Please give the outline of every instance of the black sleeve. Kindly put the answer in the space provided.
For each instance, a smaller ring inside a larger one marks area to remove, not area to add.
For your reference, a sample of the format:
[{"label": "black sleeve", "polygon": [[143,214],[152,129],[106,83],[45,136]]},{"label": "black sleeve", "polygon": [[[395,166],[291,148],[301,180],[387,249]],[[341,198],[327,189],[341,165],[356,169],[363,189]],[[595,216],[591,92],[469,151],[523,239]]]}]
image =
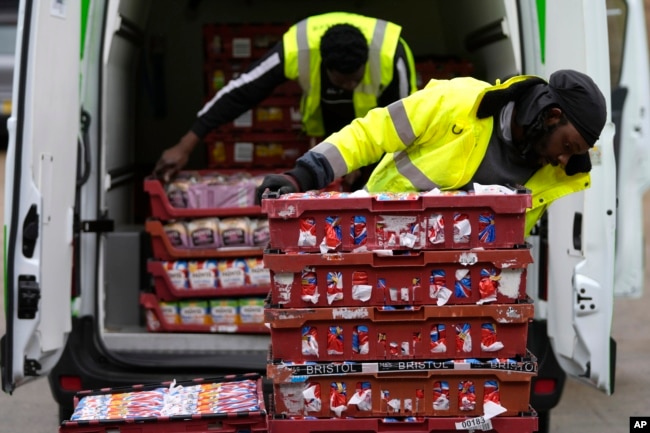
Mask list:
[{"label": "black sleeve", "polygon": [[270,95],[277,86],[287,81],[284,71],[284,52],[282,42],[278,42],[273,48],[251,66],[245,73],[230,81],[213,96],[198,113],[198,117],[191,129],[198,137],[203,138],[212,130],[235,119],[243,113],[254,107]]},{"label": "black sleeve", "polygon": [[416,73],[410,66],[404,45],[405,43],[400,37],[396,50],[394,60],[394,64],[393,79],[378,98],[378,106],[384,107],[404,97],[408,96],[411,92],[410,78]]},{"label": "black sleeve", "polygon": [[298,183],[302,191],[306,191],[325,188],[329,184],[334,181],[334,172],[328,160],[323,154],[315,152],[308,151],[297,160],[294,168],[285,173],[294,177]]}]

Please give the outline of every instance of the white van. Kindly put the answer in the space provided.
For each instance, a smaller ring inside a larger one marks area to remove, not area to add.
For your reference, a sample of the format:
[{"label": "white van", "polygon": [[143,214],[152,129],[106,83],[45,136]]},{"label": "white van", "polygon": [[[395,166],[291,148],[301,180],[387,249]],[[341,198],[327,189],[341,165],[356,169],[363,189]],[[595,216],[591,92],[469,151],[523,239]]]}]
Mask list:
[{"label": "white van", "polygon": [[[650,185],[648,155],[650,81],[642,0],[510,0],[402,1],[397,8],[392,0],[310,2],[291,0],[232,2],[159,0],[21,0],[12,114],[8,123],[10,140],[6,162],[5,199],[5,264],[7,333],[2,339],[2,387],[7,393],[40,376],[48,375],[63,420],[72,412],[72,397],[77,390],[253,371],[264,372],[269,339],[265,335],[149,333],[144,326],[138,300],[139,292],[150,284],[144,263],[148,253],[142,211],[147,205],[141,186],[160,154],[186,131],[202,101],[203,85],[201,28],[207,23],[250,23],[291,22],[329,10],[345,10],[398,22],[415,56],[439,55],[466,59],[474,65],[473,76],[490,81],[520,72],[548,77],[556,69],[574,68],[592,76],[606,95],[611,117],[592,152],[592,188],[555,202],[531,239],[536,264],[529,269],[528,293],[535,298],[537,319],[530,329],[530,349],[540,360],[540,374],[533,387],[532,406],[540,413],[540,432],[547,428],[549,410],[558,403],[566,372],[609,394],[614,390],[615,345],[610,336],[614,293],[639,296],[643,283],[641,194]],[[202,167],[201,152],[195,152],[188,168]]]}]

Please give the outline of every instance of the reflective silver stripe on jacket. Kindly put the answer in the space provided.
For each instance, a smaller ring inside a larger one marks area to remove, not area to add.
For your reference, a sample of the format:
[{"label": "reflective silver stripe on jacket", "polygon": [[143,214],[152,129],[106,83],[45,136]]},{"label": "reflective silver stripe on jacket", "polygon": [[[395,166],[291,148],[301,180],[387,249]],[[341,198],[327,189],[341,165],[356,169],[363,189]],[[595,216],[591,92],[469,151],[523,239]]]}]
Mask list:
[{"label": "reflective silver stripe on jacket", "polygon": [[404,145],[408,147],[415,141],[416,137],[402,101],[398,100],[388,105],[387,110],[399,137]]},{"label": "reflective silver stripe on jacket", "polygon": [[280,64],[280,57],[278,53],[274,53],[254,68],[242,74],[236,78],[231,80],[211,98],[197,114],[198,118],[204,114],[224,95],[231,92],[236,89],[256,80],[273,68]]},{"label": "reflective silver stripe on jacket", "polygon": [[407,72],[407,68],[403,58],[399,58],[396,65],[397,72],[398,76],[399,92],[399,97],[404,98],[410,94],[410,84]]},{"label": "reflective silver stripe on jacket", "polygon": [[405,151],[399,151],[394,154],[393,157],[397,170],[400,174],[409,180],[418,191],[429,191],[439,186],[432,181],[417,167],[412,163],[408,155]]},{"label": "reflective silver stripe on jacket", "polygon": [[307,19],[297,22],[296,33],[298,49],[298,80],[305,93],[308,93],[311,88],[310,71],[310,54],[309,43],[307,35]]},{"label": "reflective silver stripe on jacket", "polygon": [[[438,187],[438,185],[433,182],[417,167],[411,161],[406,151],[400,151],[393,154],[393,158],[398,172],[409,180],[418,190],[425,191]],[[412,145],[416,137],[402,101],[400,100],[388,105],[387,109],[397,133],[401,141],[407,148]]]},{"label": "reflective silver stripe on jacket", "polygon": [[371,79],[369,83],[361,83],[356,89],[364,93],[378,95],[381,84],[381,52],[386,32],[387,22],[383,20],[377,20],[371,41],[369,45],[368,64]]},{"label": "reflective silver stripe on jacket", "polygon": [[330,164],[334,174],[334,177],[337,178],[345,175],[348,173],[348,169],[343,157],[338,149],[331,143],[323,141],[309,151],[311,152],[315,152],[323,155],[327,160]]}]

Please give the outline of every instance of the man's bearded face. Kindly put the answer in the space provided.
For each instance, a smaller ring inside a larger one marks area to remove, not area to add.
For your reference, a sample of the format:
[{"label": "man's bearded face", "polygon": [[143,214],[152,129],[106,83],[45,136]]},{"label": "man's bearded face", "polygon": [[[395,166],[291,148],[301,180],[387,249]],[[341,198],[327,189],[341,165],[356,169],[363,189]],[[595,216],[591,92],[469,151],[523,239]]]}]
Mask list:
[{"label": "man's bearded face", "polygon": [[560,124],[547,125],[542,121],[536,121],[526,129],[524,135],[525,144],[521,155],[529,166],[539,167],[549,163],[557,166],[557,162],[551,161],[545,156],[550,143],[552,134]]}]

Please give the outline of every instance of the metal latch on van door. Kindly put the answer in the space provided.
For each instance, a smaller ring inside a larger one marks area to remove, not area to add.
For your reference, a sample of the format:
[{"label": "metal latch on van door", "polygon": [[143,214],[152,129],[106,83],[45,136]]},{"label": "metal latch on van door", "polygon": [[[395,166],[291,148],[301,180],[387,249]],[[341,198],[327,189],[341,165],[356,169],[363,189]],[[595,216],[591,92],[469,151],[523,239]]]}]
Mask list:
[{"label": "metal latch on van door", "polygon": [[37,361],[33,359],[25,358],[24,361],[24,370],[23,372],[25,376],[39,376],[38,372],[42,369],[42,368],[41,364]]},{"label": "metal latch on van door", "polygon": [[34,275],[20,275],[18,278],[18,302],[17,315],[19,319],[33,319],[38,311],[38,303],[40,299],[40,287]]},{"label": "metal latch on van door", "polygon": [[114,231],[114,220],[91,220],[81,221],[80,227],[82,232],[99,233],[110,232]]}]

